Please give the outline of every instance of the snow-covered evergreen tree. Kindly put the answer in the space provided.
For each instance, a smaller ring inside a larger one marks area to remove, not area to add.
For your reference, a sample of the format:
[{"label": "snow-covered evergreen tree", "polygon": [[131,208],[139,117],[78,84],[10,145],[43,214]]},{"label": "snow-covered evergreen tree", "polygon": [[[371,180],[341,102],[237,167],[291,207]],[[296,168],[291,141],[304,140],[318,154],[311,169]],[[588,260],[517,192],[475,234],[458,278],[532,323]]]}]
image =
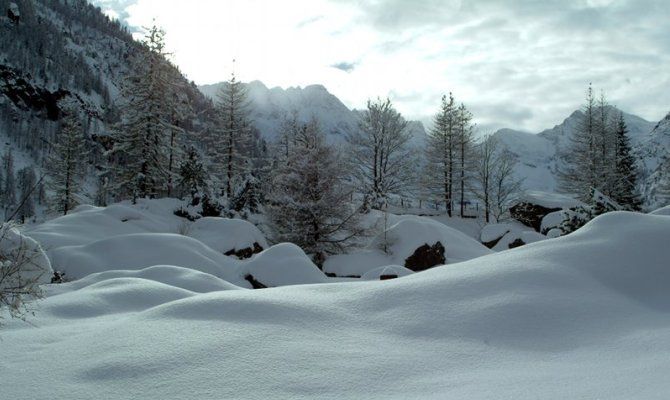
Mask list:
[{"label": "snow-covered evergreen tree", "polygon": [[120,198],[156,197],[166,193],[170,175],[168,170],[170,149],[170,132],[172,128],[170,110],[166,103],[170,93],[166,75],[166,63],[164,49],[164,31],[154,25],[149,31],[144,42],[147,51],[136,51],[134,63],[136,67],[131,74],[127,76],[122,89],[122,98],[126,100],[121,105],[122,118],[116,128],[114,136],[115,142],[113,150],[115,187]]},{"label": "snow-covered evergreen tree", "polygon": [[3,156],[2,163],[5,172],[4,179],[4,186],[2,196],[2,203],[4,207],[4,215],[5,219],[13,213],[16,202],[16,188],[14,164],[14,156],[10,147]]},{"label": "snow-covered evergreen tree", "polygon": [[349,203],[352,189],[345,184],[342,159],[337,150],[327,145],[323,133],[318,129],[305,125],[296,141],[296,145],[289,155],[287,162],[281,165],[275,174],[268,204],[268,213],[272,227],[275,233],[275,241],[295,243],[311,256],[317,265],[321,266],[327,255],[341,251],[359,231],[357,224],[358,210]]},{"label": "snow-covered evergreen tree", "polygon": [[457,163],[456,159],[458,143],[457,130],[458,120],[457,109],[453,95],[450,93],[448,98],[443,96],[439,112],[434,119],[434,125],[429,134],[426,152],[428,162],[432,165],[429,172],[438,174],[432,178],[436,181],[435,186],[442,195],[446,210],[450,217],[453,211],[454,195],[454,176]]},{"label": "snow-covered evergreen tree", "polygon": [[233,197],[237,185],[242,184],[247,176],[251,171],[253,162],[251,155],[253,145],[252,140],[252,127],[249,115],[249,105],[246,89],[233,73],[230,80],[221,89],[218,95],[218,100],[220,131],[210,138],[211,160],[216,171],[215,175],[220,179],[222,186],[221,194],[229,199]]},{"label": "snow-covered evergreen tree", "polygon": [[193,200],[198,193],[205,194],[207,183],[207,175],[205,169],[198,153],[194,147],[190,147],[187,153],[186,159],[181,162],[180,169],[179,189],[183,193],[188,193]]},{"label": "snow-covered evergreen tree", "polygon": [[628,129],[624,120],[623,113],[619,113],[617,120],[615,132],[614,154],[615,158],[615,167],[611,174],[614,178],[611,181],[612,186],[610,191],[612,199],[620,205],[630,210],[639,210],[641,206],[641,201],[637,189],[637,172],[628,134]]},{"label": "snow-covered evergreen tree", "polygon": [[413,174],[413,162],[412,151],[409,146],[411,135],[406,129],[407,123],[400,113],[396,111],[389,98],[385,100],[379,99],[375,101],[368,101],[367,108],[363,113],[360,123],[360,129],[346,138],[350,144],[352,173],[359,186],[369,200],[369,204],[375,208],[380,208],[386,203],[390,194],[400,194],[411,185]]},{"label": "snow-covered evergreen tree", "polygon": [[79,202],[77,198],[80,193],[82,180],[85,173],[85,163],[88,151],[85,134],[77,114],[71,109],[63,115],[60,132],[52,145],[52,151],[49,156],[47,162],[48,185],[53,194],[49,202],[49,207],[52,211],[67,215]]},{"label": "snow-covered evergreen tree", "polygon": [[570,145],[564,157],[566,163],[558,171],[559,186],[562,191],[578,196],[582,201],[590,201],[593,189],[598,187],[601,174],[598,142],[597,113],[598,109],[591,84],[589,86],[581,119],[573,134],[570,138]]},{"label": "snow-covered evergreen tree", "polygon": [[18,171],[17,178],[20,191],[20,197],[21,201],[18,207],[16,218],[23,223],[27,219],[35,215],[35,207],[34,198],[36,194],[36,175],[33,167],[29,166]]}]

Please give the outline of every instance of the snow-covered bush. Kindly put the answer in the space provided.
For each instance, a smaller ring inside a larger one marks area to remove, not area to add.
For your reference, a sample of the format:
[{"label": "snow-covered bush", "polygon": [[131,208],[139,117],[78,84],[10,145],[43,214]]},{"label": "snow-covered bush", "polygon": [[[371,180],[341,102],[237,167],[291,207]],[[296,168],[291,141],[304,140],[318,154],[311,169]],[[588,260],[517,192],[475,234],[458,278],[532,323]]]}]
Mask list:
[{"label": "snow-covered bush", "polygon": [[48,259],[37,242],[23,235],[11,224],[0,225],[0,310],[6,307],[13,318],[25,318],[31,311],[27,302],[32,299],[41,297],[42,293],[39,284],[47,283],[51,276],[52,270]]}]

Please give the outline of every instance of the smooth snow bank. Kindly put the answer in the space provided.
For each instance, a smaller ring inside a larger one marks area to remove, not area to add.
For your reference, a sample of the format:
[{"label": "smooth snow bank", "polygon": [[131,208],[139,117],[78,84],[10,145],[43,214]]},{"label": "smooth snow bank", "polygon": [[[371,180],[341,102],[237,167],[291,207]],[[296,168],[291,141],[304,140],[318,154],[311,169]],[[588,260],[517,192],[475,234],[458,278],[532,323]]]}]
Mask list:
[{"label": "smooth snow bank", "polygon": [[80,246],[66,246],[51,251],[51,258],[54,268],[61,271],[65,271],[69,279],[81,278],[93,273],[123,269],[143,269],[147,267],[158,265],[170,265],[184,267],[210,274],[226,280],[234,281],[237,264],[235,260],[211,249],[202,243],[192,238],[175,234],[142,233],[117,236]]},{"label": "smooth snow bank", "polygon": [[[43,283],[49,283],[53,273],[52,267],[50,261],[40,245],[33,239],[24,235],[20,231],[8,224],[0,224],[0,256],[0,263],[19,263],[23,265],[22,272],[20,277],[22,282],[29,280],[34,282]],[[0,289],[6,285],[13,285],[17,283],[16,281],[7,279],[0,279],[1,284]]]},{"label": "smooth snow bank", "polygon": [[382,276],[392,276],[401,277],[410,275],[415,272],[402,266],[394,265],[389,265],[376,268],[364,274],[361,278],[363,280],[380,280]]},{"label": "smooth snow bank", "polygon": [[91,399],[158,398],[162,399],[275,398],[313,398],[352,399],[368,398],[563,399],[570,398],[663,399],[670,390],[667,374],[670,364],[670,249],[667,245],[670,217],[619,212],[602,215],[571,235],[384,282],[364,282],[288,287],[256,291],[232,290],[199,294],[158,284],[114,279],[47,298],[30,325],[11,320],[2,332],[0,370],[5,398],[30,398],[47,394],[50,398]]},{"label": "smooth snow bank", "polygon": [[552,192],[535,191],[531,190],[532,191],[527,191],[519,198],[519,202],[526,202],[542,206],[546,208],[569,208],[582,205],[584,204],[580,201],[568,196]]},{"label": "smooth snow bank", "polygon": [[249,274],[266,286],[271,287],[289,285],[320,283],[326,282],[327,278],[299,247],[290,243],[283,243],[271,247],[271,248],[262,252],[249,261],[241,265],[240,269],[238,273],[242,278]]},{"label": "smooth snow bank", "polygon": [[390,255],[390,264],[399,265],[404,265],[406,259],[412,255],[416,249],[426,244],[432,246],[439,241],[445,248],[445,254],[448,264],[460,262],[483,256],[492,252],[477,241],[457,230],[435,221],[422,217],[413,217],[403,219],[375,238],[370,245],[370,249],[386,249],[386,253]]},{"label": "smooth snow bank", "polygon": [[653,215],[657,215],[670,216],[670,205],[663,207],[654,211],[649,214]]},{"label": "smooth snow bank", "polygon": [[187,228],[187,236],[197,239],[211,248],[224,254],[230,251],[235,251],[249,248],[253,249],[255,243],[265,249],[269,247],[265,238],[258,228],[247,221],[236,219],[205,217],[197,220]]},{"label": "smooth snow bank", "polygon": [[28,229],[26,233],[40,243],[48,252],[59,247],[83,245],[120,235],[143,233],[177,233],[181,225],[188,224],[187,220],[173,215],[173,210],[179,207],[181,201],[174,199],[158,199],[154,200],[138,199],[138,203],[134,205],[129,202],[118,203],[105,207],[79,206],[74,212]]}]

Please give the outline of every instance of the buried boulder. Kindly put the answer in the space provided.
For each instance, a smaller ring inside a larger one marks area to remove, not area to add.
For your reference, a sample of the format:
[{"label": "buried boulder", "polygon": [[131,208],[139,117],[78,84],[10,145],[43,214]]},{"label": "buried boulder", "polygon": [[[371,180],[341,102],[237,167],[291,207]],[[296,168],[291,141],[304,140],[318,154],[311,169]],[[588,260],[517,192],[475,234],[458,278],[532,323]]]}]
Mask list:
[{"label": "buried boulder", "polygon": [[212,217],[206,217],[197,220],[189,227],[187,235],[202,242],[211,248],[227,256],[235,257],[239,259],[247,259],[261,252],[269,247],[265,238],[259,229],[248,221],[237,219],[232,219]]},{"label": "buried boulder", "polygon": [[510,208],[511,217],[527,226],[531,227],[540,233],[542,229],[542,219],[549,214],[565,209],[582,205],[581,202],[570,197],[558,194],[535,191],[529,191],[522,196],[517,203]]},{"label": "buried boulder", "polygon": [[421,271],[440,265],[446,264],[445,249],[441,242],[439,241],[432,245],[425,244],[416,249],[412,255],[405,260],[405,267],[413,271]]}]

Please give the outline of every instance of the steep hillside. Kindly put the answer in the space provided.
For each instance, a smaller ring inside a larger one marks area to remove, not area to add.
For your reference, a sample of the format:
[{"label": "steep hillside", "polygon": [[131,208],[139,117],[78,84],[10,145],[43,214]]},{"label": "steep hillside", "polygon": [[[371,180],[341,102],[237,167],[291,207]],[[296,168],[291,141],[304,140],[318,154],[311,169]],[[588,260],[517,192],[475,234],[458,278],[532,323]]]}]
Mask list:
[{"label": "steep hillside", "polygon": [[670,188],[670,112],[665,118],[658,123],[650,133],[642,138],[636,149],[636,153],[640,160],[639,168],[642,182],[641,191],[650,209],[661,207],[670,203],[670,193],[660,193],[659,187]]}]

